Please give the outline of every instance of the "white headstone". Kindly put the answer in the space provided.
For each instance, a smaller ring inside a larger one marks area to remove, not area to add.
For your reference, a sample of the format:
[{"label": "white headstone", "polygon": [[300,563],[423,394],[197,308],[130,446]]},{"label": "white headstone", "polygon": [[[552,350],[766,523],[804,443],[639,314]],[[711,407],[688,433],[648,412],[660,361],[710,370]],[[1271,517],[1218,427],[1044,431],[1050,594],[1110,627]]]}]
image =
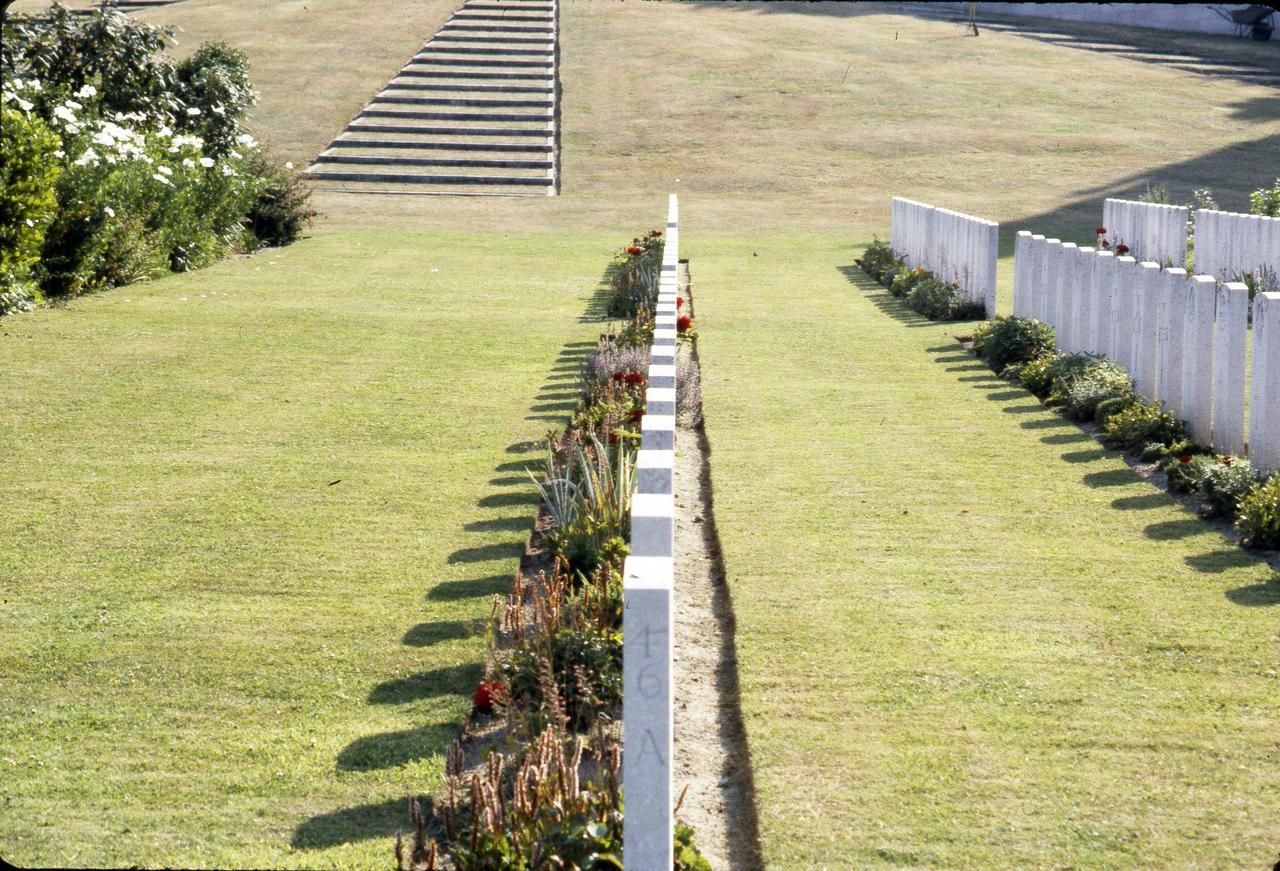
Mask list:
[{"label": "white headstone", "polygon": [[1189,287],[1184,269],[1166,269],[1161,272],[1161,322],[1159,331],[1158,394],[1165,406],[1179,419],[1185,419],[1182,390],[1184,347],[1184,328],[1187,316]]},{"label": "white headstone", "polygon": [[1159,265],[1148,260],[1137,264],[1138,273],[1135,285],[1135,366],[1131,373],[1135,378],[1139,393],[1157,401],[1160,327],[1161,299],[1161,279]]},{"label": "white headstone", "polygon": [[1212,429],[1212,446],[1221,453],[1233,456],[1242,456],[1245,450],[1245,384],[1248,331],[1248,289],[1243,283],[1225,283],[1216,288],[1213,375],[1214,407]]},{"label": "white headstone", "polygon": [[1217,282],[1212,276],[1194,275],[1188,281],[1189,308],[1185,319],[1182,380],[1183,394],[1182,408],[1193,440],[1200,445],[1210,446],[1212,442],[1213,393],[1215,348],[1214,343],[1215,314]]},{"label": "white headstone", "polygon": [[1252,387],[1250,403],[1249,456],[1254,465],[1269,471],[1280,469],[1280,293],[1269,292],[1257,294],[1254,301],[1252,371]]}]

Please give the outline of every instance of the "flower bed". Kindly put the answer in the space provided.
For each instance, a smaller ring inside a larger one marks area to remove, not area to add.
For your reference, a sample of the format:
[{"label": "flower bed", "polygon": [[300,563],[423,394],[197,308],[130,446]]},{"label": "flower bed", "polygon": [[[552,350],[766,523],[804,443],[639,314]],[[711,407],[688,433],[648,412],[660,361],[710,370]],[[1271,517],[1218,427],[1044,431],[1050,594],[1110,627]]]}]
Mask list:
[{"label": "flower bed", "polygon": [[1280,473],[1266,474],[1253,468],[1247,459],[1218,454],[1188,439],[1185,425],[1156,402],[1136,391],[1132,378],[1113,361],[1096,354],[1065,354],[1057,351],[1052,327],[1032,318],[1014,317],[986,321],[978,326],[971,337],[971,350],[1004,378],[1016,382],[1073,420],[1097,423],[1104,441],[1163,474],[1166,487],[1174,493],[1197,497],[1199,513],[1205,517],[1221,517],[1232,522],[1243,546],[1265,549],[1280,549]]},{"label": "flower bed", "polygon": [[[534,479],[542,498],[541,518],[530,549],[545,551],[549,565],[536,573],[520,571],[506,599],[496,603],[489,666],[476,692],[472,728],[488,725],[500,729],[511,752],[492,750],[468,769],[467,750],[479,755],[474,742],[455,741],[446,764],[447,794],[440,803],[440,842],[427,837],[431,823],[412,802],[413,843],[397,840],[397,861],[401,869],[436,869],[443,852],[457,869],[622,868],[623,801],[618,778],[621,762],[618,723],[622,698],[623,567],[630,550],[630,522],[654,328],[658,266],[663,252],[662,231],[654,231],[623,249],[616,263],[610,306],[631,311],[622,327],[602,335],[583,367],[579,401],[564,432],[549,436],[542,477]],[[673,846],[674,868],[700,871],[710,867],[694,845],[692,829],[677,822]]]},{"label": "flower bed", "polygon": [[981,319],[986,316],[984,303],[973,301],[958,283],[944,281],[922,267],[911,267],[886,243],[875,239],[855,263],[889,290],[890,294],[905,301],[913,310],[933,320],[954,321]]},{"label": "flower bed", "polygon": [[55,5],[45,20],[18,16],[5,27],[4,85],[0,95],[0,249],[0,314],[29,308],[43,297],[65,297],[125,284],[167,272],[196,269],[227,255],[292,242],[314,215],[307,204],[308,195],[290,166],[272,163],[241,123],[256,98],[248,79],[246,55],[222,43],[204,44],[186,60],[175,62],[162,53],[173,34],[106,8],[82,17]]}]

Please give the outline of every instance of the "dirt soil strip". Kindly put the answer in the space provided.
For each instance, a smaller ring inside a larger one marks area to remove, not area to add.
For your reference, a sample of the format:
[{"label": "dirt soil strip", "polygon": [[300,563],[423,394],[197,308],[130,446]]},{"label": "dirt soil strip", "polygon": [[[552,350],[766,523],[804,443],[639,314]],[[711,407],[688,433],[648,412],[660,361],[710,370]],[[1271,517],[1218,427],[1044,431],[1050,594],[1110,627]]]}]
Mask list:
[{"label": "dirt soil strip", "polygon": [[[708,460],[710,451],[703,426],[678,426],[675,468],[676,519],[675,626],[673,675],[674,695],[674,784],[677,794],[688,787],[678,817],[695,829],[695,842],[717,871],[752,871],[762,868],[752,769],[739,700],[734,619],[714,517]],[[692,315],[688,266],[680,265],[681,290]],[[680,351],[697,362],[696,348],[685,342]]]}]

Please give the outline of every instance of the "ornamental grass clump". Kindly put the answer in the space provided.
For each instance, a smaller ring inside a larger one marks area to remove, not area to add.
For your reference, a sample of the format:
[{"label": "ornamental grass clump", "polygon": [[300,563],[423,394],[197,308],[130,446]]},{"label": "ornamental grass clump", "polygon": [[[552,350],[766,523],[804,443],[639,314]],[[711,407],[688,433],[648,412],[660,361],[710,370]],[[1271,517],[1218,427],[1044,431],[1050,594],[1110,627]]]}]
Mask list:
[{"label": "ornamental grass clump", "polygon": [[1280,473],[1275,473],[1264,483],[1256,485],[1240,499],[1235,527],[1241,538],[1241,543],[1248,547],[1262,549],[1280,549]]}]

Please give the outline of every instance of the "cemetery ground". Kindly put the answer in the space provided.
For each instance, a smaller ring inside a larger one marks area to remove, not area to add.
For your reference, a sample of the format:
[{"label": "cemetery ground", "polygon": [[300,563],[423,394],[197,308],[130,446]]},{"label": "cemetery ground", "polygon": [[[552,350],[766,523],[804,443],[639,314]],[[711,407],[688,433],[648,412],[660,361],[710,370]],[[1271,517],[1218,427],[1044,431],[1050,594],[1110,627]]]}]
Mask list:
[{"label": "cemetery ground", "polygon": [[[612,248],[660,222],[668,189],[681,193],[682,244],[696,292],[715,511],[737,623],[738,669],[768,867],[1258,866],[1275,859],[1278,570],[1207,527],[1083,433],[961,351],[954,326],[918,320],[851,265],[873,233],[886,234],[890,196],[918,197],[1002,222],[1006,255],[1019,227],[1088,243],[1106,196],[1141,192],[1145,180],[1168,183],[1180,199],[1207,186],[1231,209],[1280,161],[1276,88],[1102,49],[1108,30],[1055,24],[1083,41],[1067,46],[843,5],[574,4],[563,9],[564,196],[503,200],[320,195],[324,223],[298,245],[0,322],[5,474],[0,481],[6,696],[0,854],[19,863],[326,867],[386,865],[408,793],[431,793],[481,667],[485,641],[469,633],[512,574],[535,506],[519,451],[561,420],[579,349],[602,328],[584,317]],[[189,0],[147,15],[182,22],[186,41],[253,38],[263,136],[297,162],[312,157],[452,9],[432,4],[414,33],[394,16],[369,15],[362,33],[378,62],[298,49],[337,30],[341,16],[270,4],[289,27],[270,40],[272,16],[225,15],[212,0]],[[1153,33],[1151,49],[1178,49],[1207,67],[1241,59],[1275,66],[1275,45]],[[336,56],[345,78],[307,89]],[[1002,309],[1008,308],[1011,259],[1001,260]]]}]

